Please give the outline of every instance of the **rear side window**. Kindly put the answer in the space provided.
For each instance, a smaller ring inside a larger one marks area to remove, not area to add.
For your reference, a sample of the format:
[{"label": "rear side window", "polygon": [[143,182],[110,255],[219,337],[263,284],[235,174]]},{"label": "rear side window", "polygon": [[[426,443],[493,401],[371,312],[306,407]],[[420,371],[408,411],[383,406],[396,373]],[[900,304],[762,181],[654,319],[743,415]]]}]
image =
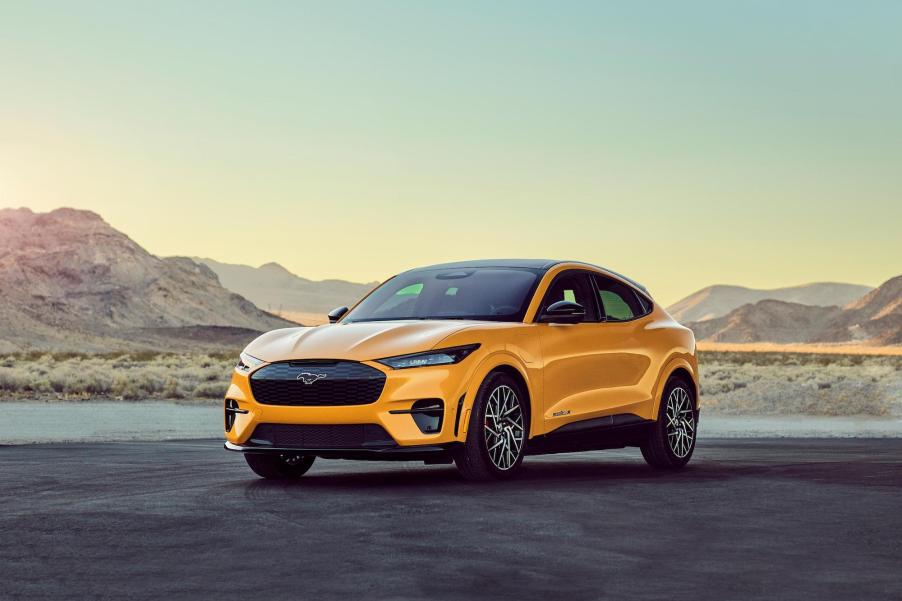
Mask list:
[{"label": "rear side window", "polygon": [[642,315],[645,315],[651,312],[653,308],[653,304],[651,300],[647,297],[640,293],[634,291],[634,292],[642,306]]},{"label": "rear side window", "polygon": [[648,312],[631,287],[620,282],[600,275],[594,275],[599,294],[599,299],[605,313],[607,321],[627,321],[643,315]]}]

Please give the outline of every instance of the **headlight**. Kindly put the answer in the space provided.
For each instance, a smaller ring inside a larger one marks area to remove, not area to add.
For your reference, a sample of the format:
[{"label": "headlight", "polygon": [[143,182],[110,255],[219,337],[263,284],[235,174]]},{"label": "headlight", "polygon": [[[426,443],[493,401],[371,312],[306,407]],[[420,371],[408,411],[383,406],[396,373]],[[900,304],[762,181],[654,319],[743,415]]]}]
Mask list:
[{"label": "headlight", "polygon": [[394,369],[401,369],[427,366],[453,364],[458,363],[474,351],[479,348],[479,344],[468,345],[456,347],[379,359],[376,361]]},{"label": "headlight", "polygon": [[243,352],[241,352],[239,361],[236,366],[236,369],[241,372],[246,373],[264,363],[266,362]]}]

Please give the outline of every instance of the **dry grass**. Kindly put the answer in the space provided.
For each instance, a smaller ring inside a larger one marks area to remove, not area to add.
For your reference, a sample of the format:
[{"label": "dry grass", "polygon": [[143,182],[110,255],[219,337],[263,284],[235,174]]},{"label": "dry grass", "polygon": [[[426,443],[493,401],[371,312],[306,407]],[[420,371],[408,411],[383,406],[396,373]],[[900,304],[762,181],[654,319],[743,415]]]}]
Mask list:
[{"label": "dry grass", "polygon": [[835,415],[902,416],[902,356],[886,356],[775,352],[708,352],[700,352],[699,361],[701,377],[701,401],[705,412],[734,415]]},{"label": "dry grass", "polygon": [[744,353],[748,352],[826,354],[888,355],[897,356],[902,356],[902,346],[898,345],[890,346],[870,346],[862,344],[851,344],[847,343],[835,344],[788,344],[766,343],[734,343],[698,342],[698,351],[729,352]]},{"label": "dry grass", "polygon": [[133,400],[156,399],[192,399],[221,398],[225,393],[235,361],[234,356],[214,354],[193,355],[147,353],[100,355],[59,354],[25,354],[0,357],[0,400],[23,399],[50,399],[73,400],[102,399]]},{"label": "dry grass", "polygon": [[[737,415],[843,415],[902,416],[902,356],[882,356],[776,352],[707,352],[700,352],[702,406],[706,413]],[[0,356],[0,400],[33,399],[84,400],[91,399],[118,399],[125,400],[170,399],[198,400],[223,397],[235,362],[233,354],[162,354],[147,352],[142,353],[102,355],[58,354],[25,354]]]}]

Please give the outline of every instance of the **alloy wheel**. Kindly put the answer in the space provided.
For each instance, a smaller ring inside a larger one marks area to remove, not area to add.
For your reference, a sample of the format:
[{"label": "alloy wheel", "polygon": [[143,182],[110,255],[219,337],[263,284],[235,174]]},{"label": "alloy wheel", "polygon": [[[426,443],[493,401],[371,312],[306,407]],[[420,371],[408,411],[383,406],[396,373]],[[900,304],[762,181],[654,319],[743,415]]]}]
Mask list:
[{"label": "alloy wheel", "polygon": [[500,385],[493,390],[486,405],[484,425],[486,447],[492,463],[500,470],[509,470],[515,465],[522,451],[525,435],[524,418],[520,401],[515,391],[507,385]]},{"label": "alloy wheel", "polygon": [[665,417],[668,442],[671,450],[678,458],[682,459],[690,453],[695,437],[695,414],[689,394],[683,387],[679,386],[673,389],[668,397]]}]

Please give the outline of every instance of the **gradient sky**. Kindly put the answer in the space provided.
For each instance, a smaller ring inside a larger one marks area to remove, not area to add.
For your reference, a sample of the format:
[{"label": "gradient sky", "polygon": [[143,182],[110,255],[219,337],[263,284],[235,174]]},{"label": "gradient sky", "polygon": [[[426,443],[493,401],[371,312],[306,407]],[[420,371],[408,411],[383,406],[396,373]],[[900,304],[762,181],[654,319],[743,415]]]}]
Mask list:
[{"label": "gradient sky", "polygon": [[197,255],[255,265],[275,260],[304,277],[372,281],[413,266],[464,258],[508,257],[574,258],[606,265],[643,281],[664,304],[715,282],[770,288],[826,280],[876,285],[902,271],[902,7],[900,2],[485,2],[49,2],[0,0],[0,205],[44,211],[64,205],[92,209],[157,255]]}]

